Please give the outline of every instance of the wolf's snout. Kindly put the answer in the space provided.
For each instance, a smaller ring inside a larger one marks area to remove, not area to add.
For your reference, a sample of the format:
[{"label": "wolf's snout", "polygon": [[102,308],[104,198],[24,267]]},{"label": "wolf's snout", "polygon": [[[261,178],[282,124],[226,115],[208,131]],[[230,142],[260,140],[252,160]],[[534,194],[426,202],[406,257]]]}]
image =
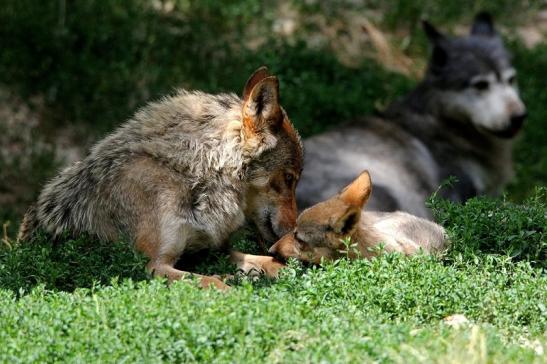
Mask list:
[{"label": "wolf's snout", "polygon": [[522,113],[517,115],[512,116],[510,120],[511,124],[511,129],[515,131],[518,131],[522,126],[524,122],[527,117],[527,113],[525,112]]},{"label": "wolf's snout", "polygon": [[494,132],[494,136],[495,135],[501,138],[512,138],[516,136],[520,130],[527,116],[526,110],[524,112],[517,114],[511,116],[508,123],[507,127],[501,130]]}]

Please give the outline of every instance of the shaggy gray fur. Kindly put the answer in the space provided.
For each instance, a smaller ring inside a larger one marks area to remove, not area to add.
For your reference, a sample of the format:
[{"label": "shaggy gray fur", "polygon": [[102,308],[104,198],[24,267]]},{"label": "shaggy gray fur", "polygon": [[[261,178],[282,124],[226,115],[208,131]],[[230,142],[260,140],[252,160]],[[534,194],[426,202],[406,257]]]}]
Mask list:
[{"label": "shaggy gray fur", "polygon": [[367,206],[371,210],[390,211],[401,210],[423,217],[432,217],[425,205],[426,200],[449,176],[455,176],[459,181],[454,187],[443,189],[440,193],[454,201],[463,201],[477,195],[498,195],[513,177],[512,154],[513,138],[525,118],[526,110],[518,95],[508,54],[488,15],[481,12],[476,18],[469,37],[449,37],[441,34],[428,23],[424,23],[425,30],[434,47],[425,78],[408,96],[392,104],[380,117],[357,120],[350,124],[305,140],[305,168],[297,193],[300,208],[312,205],[336,193],[338,186],[348,184],[362,169],[368,169],[374,177],[376,189],[381,192],[375,194]]}]

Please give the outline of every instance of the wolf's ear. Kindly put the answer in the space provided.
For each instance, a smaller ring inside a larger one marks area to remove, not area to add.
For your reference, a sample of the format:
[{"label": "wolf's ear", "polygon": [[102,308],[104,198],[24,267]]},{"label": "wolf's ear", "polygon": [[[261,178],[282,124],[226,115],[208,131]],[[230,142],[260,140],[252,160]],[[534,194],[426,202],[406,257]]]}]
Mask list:
[{"label": "wolf's ear", "polygon": [[473,24],[471,28],[470,34],[473,35],[489,36],[493,36],[498,35],[494,27],[492,16],[487,12],[480,12],[475,16]]},{"label": "wolf's ear", "polygon": [[[268,76],[255,83],[250,92],[246,88],[244,92],[243,117],[244,130],[248,133],[256,134],[268,128],[273,129],[280,127],[283,120],[283,114],[279,102],[279,83],[277,77],[273,76]],[[256,73],[247,82],[254,83],[253,79]]]},{"label": "wolf's ear", "polygon": [[243,90],[243,99],[246,100],[248,99],[253,89],[256,85],[259,82],[270,75],[268,70],[266,66],[262,66],[256,70],[255,71],[249,78],[246,83]]},{"label": "wolf's ear", "polygon": [[448,53],[442,46],[438,45],[434,45],[431,56],[431,62],[432,68],[434,73],[438,72],[438,70],[446,65],[448,60]]},{"label": "wolf's ear", "polygon": [[445,36],[440,32],[430,23],[426,20],[422,20],[422,27],[426,35],[431,43],[435,44],[435,45],[440,43],[441,41],[445,39]]},{"label": "wolf's ear", "polygon": [[332,226],[332,228],[336,233],[345,235],[351,233],[355,228],[360,221],[361,213],[361,208],[353,206],[346,210],[344,214],[337,219]]},{"label": "wolf's ear", "polygon": [[431,60],[431,64],[434,69],[446,65],[448,58],[448,53],[445,48],[444,44],[444,40],[447,38],[435,28],[432,24],[425,20],[422,20],[422,26],[429,40],[433,45]]},{"label": "wolf's ear", "polygon": [[347,204],[351,206],[356,207],[360,210],[368,200],[370,196],[372,190],[371,179],[368,171],[363,171],[356,179],[342,190],[339,196],[339,198]]}]

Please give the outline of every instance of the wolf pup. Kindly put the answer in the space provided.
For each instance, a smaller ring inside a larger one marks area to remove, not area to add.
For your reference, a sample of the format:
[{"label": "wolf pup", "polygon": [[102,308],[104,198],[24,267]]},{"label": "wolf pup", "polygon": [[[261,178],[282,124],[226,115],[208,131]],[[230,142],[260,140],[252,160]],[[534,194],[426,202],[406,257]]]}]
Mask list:
[{"label": "wolf pup", "polygon": [[[134,241],[135,247],[150,259],[146,269],[174,281],[190,274],[174,268],[175,261],[186,251],[223,247],[229,235],[248,219],[255,224],[264,239],[270,243],[294,228],[296,216],[295,188],[303,166],[303,154],[300,138],[279,102],[278,80],[263,67],[257,70],[245,84],[242,100],[234,94],[212,95],[181,90],[175,95],[150,104],[136,113],[134,117],[93,147],[85,159],[65,169],[45,186],[36,203],[27,213],[20,228],[19,239],[26,240],[39,228],[55,237],[66,231],[72,234],[89,233],[108,240],[126,237]],[[197,276],[202,286],[214,285],[219,288],[227,288],[217,277]]]},{"label": "wolf pup", "polygon": [[520,98],[516,82],[516,73],[510,62],[510,58],[488,14],[482,12],[476,16],[469,35],[464,37],[450,37],[442,34],[426,21],[422,25],[433,47],[425,78],[408,96],[390,106],[380,118],[371,118],[309,138],[304,142],[306,167],[297,191],[299,207],[309,206],[334,194],[339,186],[346,184],[366,166],[375,177],[375,194],[367,205],[371,210],[390,211],[401,210],[423,217],[432,217],[424,202],[447,177],[454,176],[459,181],[452,188],[441,191],[442,196],[460,202],[477,195],[498,195],[513,176],[512,155],[513,139],[526,119],[526,109]]},{"label": "wolf pup", "polygon": [[[320,263],[322,259],[332,260],[345,256],[352,259],[359,258],[369,258],[378,255],[380,244],[385,252],[398,252],[408,255],[415,254],[420,251],[427,253],[434,253],[442,251],[447,246],[447,239],[445,231],[442,227],[430,221],[402,212],[383,212],[361,211],[372,193],[371,180],[368,172],[364,171],[350,184],[338,194],[303,211],[298,217],[295,230],[287,234],[271,247],[269,253],[285,258],[294,257],[301,260],[313,263]],[[265,270],[268,275],[280,266],[276,265]],[[349,238],[351,245],[347,246],[345,241]]]}]

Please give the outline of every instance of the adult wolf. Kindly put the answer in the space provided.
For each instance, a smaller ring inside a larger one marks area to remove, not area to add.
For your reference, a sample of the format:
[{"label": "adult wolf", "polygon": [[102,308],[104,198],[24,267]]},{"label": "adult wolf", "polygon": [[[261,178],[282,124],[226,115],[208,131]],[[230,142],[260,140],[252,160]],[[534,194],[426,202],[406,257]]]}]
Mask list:
[{"label": "adult wolf", "polygon": [[368,118],[305,140],[305,169],[297,191],[299,206],[306,207],[323,200],[336,193],[338,186],[346,184],[363,169],[369,169],[375,177],[375,194],[366,206],[372,210],[388,211],[401,210],[423,217],[432,217],[424,202],[448,176],[455,176],[458,181],[452,188],[441,191],[444,196],[455,201],[463,201],[477,195],[495,195],[500,193],[513,176],[512,157],[513,138],[521,127],[526,116],[525,106],[519,97],[515,72],[501,38],[495,30],[491,17],[485,12],[476,16],[469,35],[462,37],[449,37],[436,30],[431,24],[424,22],[423,27],[433,47],[425,78],[408,96],[390,105],[380,118]]},{"label": "adult wolf", "polygon": [[[234,94],[211,95],[200,92],[180,91],[175,95],[150,104],[137,112],[135,116],[93,147],[85,159],[65,169],[45,186],[36,203],[25,216],[19,235],[20,240],[28,239],[38,227],[55,237],[66,231],[72,234],[89,233],[109,240],[124,236],[134,241],[136,248],[150,258],[147,268],[155,274],[173,280],[189,275],[174,268],[174,264],[185,251],[223,247],[230,234],[248,219],[255,223],[264,239],[271,242],[292,229],[296,218],[295,190],[302,168],[303,156],[300,138],[279,103],[278,80],[261,67],[246,82],[242,100]],[[220,288],[227,287],[216,277],[198,276],[202,286],[214,285]]]}]

